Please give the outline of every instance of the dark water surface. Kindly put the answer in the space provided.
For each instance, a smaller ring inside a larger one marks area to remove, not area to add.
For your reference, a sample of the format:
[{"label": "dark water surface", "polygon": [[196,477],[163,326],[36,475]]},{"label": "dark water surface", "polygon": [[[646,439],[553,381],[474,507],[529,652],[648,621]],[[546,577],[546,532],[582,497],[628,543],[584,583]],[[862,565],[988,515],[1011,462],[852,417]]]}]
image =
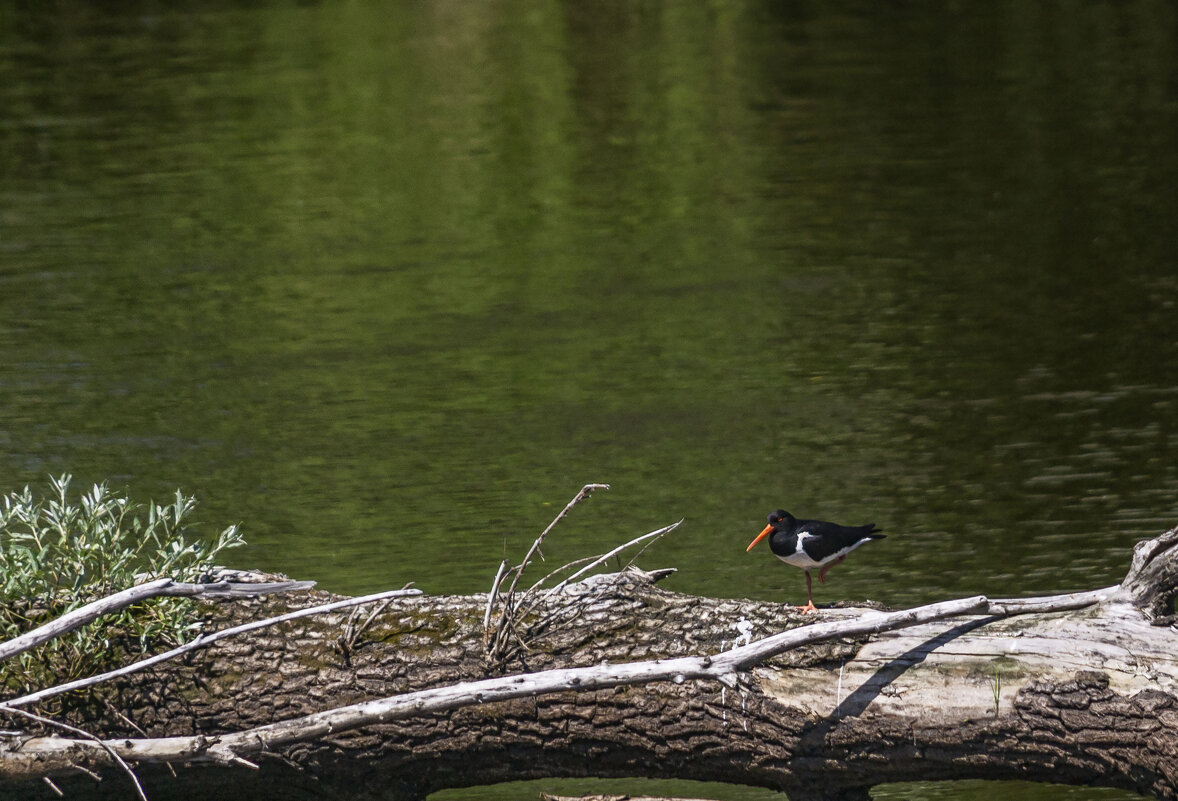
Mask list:
[{"label": "dark water surface", "polygon": [[[614,2],[142,4],[0,3],[0,491],[64,472],[163,501],[178,487],[197,494],[209,531],[240,520],[251,547],[236,562],[318,579],[325,588],[353,594],[412,582],[432,593],[484,592],[505,553],[516,558],[584,482],[612,483],[559,526],[546,549],[550,565],[600,551],[671,521],[686,523],[642,558],[646,566],[678,566],[672,590],[803,601],[802,574],[745,547],[771,509],[883,526],[890,538],[859,553],[816,590],[818,603],[868,597],[896,606],[963,595],[1059,592],[1118,582],[1134,542],[1178,522],[1178,17],[1171,2],[954,3]],[[974,799],[965,784],[878,789],[877,798]],[[1108,792],[1011,787],[1010,797],[1108,799]]]}]

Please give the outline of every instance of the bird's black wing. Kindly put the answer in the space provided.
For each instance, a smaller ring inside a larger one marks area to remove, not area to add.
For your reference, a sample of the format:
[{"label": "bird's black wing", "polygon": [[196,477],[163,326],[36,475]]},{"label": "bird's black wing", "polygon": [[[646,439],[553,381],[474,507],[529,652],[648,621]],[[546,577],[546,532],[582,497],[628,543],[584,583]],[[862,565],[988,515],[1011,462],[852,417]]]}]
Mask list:
[{"label": "bird's black wing", "polygon": [[798,532],[813,535],[805,539],[803,546],[807,554],[817,561],[823,561],[842,552],[847,552],[865,540],[882,538],[886,535],[874,533],[874,523],[861,526],[844,526],[823,521],[808,521]]}]

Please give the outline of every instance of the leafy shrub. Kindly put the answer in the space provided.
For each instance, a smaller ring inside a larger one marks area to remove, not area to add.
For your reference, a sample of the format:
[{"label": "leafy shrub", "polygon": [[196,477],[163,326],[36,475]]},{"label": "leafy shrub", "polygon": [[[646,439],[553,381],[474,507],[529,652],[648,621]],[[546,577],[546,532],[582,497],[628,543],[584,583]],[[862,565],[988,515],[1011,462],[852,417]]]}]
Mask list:
[{"label": "leafy shrub", "polygon": [[[193,581],[214,566],[219,553],[245,544],[236,525],[226,528],[211,542],[190,537],[185,523],[196,502],[178,491],[171,505],[148,504],[144,520],[141,507],[111,492],[105,483],[95,485],[74,503],[68,498],[71,475],[50,479],[51,491],[45,499],[37,499],[29,488],[3,496],[0,521],[0,641],[8,640],[93,600],[154,578],[169,577],[179,581]],[[191,600],[161,597],[113,614],[0,665],[0,686],[16,692],[89,675],[116,664],[128,654],[181,644],[197,626]]]}]

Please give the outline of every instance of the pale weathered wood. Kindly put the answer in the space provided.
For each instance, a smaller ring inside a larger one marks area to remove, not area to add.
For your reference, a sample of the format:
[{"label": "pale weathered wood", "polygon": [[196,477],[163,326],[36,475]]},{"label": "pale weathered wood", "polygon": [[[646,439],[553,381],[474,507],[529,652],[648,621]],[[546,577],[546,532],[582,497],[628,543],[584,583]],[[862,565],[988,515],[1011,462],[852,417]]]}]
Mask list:
[{"label": "pale weathered wood", "polygon": [[1122,586],[1133,601],[1152,620],[1160,624],[1168,624],[1174,620],[1174,603],[1178,590],[1178,558],[1174,558],[1178,545],[1178,526],[1158,537],[1137,543],[1135,547],[1131,566]]},{"label": "pale weathered wood", "polygon": [[[24,757],[38,759],[41,773],[64,753],[72,761],[85,752],[88,766],[101,766],[114,754],[134,762],[213,762],[230,765],[244,756],[377,724],[385,724],[411,717],[452,711],[464,707],[572,691],[582,692],[655,682],[711,679],[736,687],[736,672],[798,647],[835,638],[862,636],[987,610],[988,600],[981,596],[889,613],[871,612],[856,618],[805,626],[711,656],[562,669],[468,682],[360,703],[213,738],[191,737],[122,739],[100,743],[56,737],[28,739],[21,748]],[[57,770],[66,768],[70,762],[57,760]]]},{"label": "pale weathered wood", "polygon": [[[228,640],[186,664],[159,665],[159,675],[129,675],[100,698],[143,727],[151,740],[192,746],[172,756],[178,780],[163,773],[122,741],[130,731],[102,706],[79,708],[74,715],[132,758],[153,801],[230,792],[257,798],[417,799],[444,787],[543,777],[632,776],[735,782],[787,791],[792,799],[860,799],[882,782],[960,778],[1012,778],[1128,788],[1157,798],[1178,799],[1178,633],[1147,615],[1138,601],[1172,591],[1161,584],[1137,592],[1123,586],[1044,599],[965,599],[973,614],[938,621],[909,617],[910,628],[887,631],[877,623],[907,614],[861,609],[824,609],[805,617],[780,604],[681,595],[652,584],[653,575],[634,571],[568,586],[545,602],[541,617],[561,624],[528,631],[529,644],[497,675],[487,676],[483,635],[487,596],[399,598],[371,623],[345,659],[333,646],[346,619],[330,616],[303,619],[269,635]],[[117,777],[96,748],[39,736],[22,744],[0,740],[0,792],[7,798],[41,798],[46,788],[25,778],[71,762],[115,782]],[[67,770],[52,777],[74,799],[109,797]],[[272,614],[300,596],[248,601],[248,611],[222,604],[224,613]],[[261,770],[198,767],[209,759],[241,759],[243,754]],[[1175,557],[1164,547],[1145,563],[1161,582],[1172,574],[1154,562]],[[805,641],[803,645],[771,657],[761,648]],[[649,683],[629,688],[623,682],[640,677]],[[324,726],[310,731],[283,720]],[[831,638],[807,641],[825,627]]]}]

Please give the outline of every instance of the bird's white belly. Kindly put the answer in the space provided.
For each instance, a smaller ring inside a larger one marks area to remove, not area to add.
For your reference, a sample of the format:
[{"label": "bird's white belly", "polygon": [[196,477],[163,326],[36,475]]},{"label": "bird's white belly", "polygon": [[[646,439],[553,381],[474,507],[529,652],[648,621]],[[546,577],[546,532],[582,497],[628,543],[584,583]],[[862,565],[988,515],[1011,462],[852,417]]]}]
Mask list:
[{"label": "bird's white belly", "polygon": [[775,554],[780,560],[792,566],[807,570],[820,566],[821,563],[814,560],[801,549],[799,544],[797,551],[793,554],[785,556]]}]

